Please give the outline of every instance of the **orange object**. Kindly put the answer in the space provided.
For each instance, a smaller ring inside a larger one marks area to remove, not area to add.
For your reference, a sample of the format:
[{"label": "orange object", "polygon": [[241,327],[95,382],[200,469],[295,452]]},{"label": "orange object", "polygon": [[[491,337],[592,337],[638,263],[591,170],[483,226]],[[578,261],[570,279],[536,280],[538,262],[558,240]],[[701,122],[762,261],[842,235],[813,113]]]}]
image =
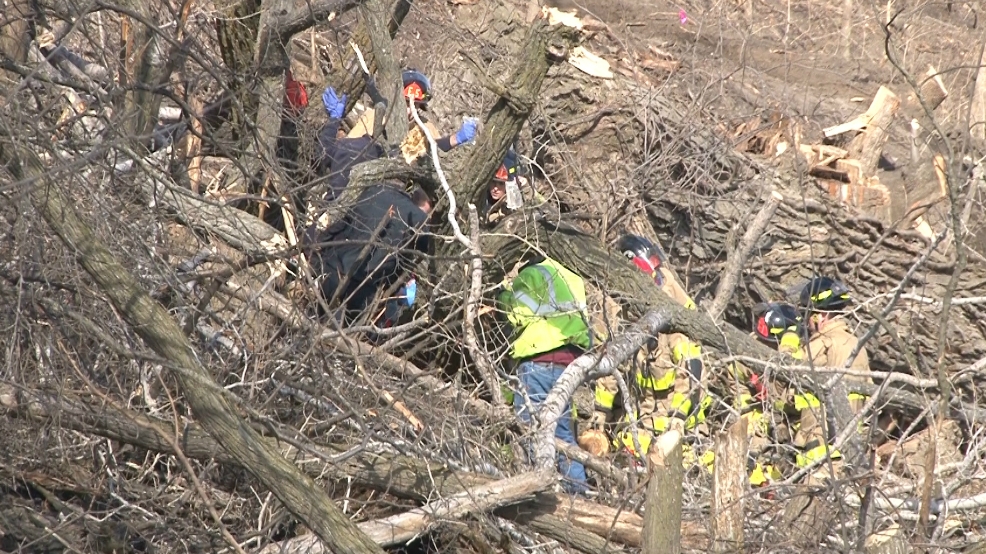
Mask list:
[{"label": "orange object", "polygon": [[404,96],[411,99],[415,101],[424,101],[426,98],[425,92],[419,84],[415,82],[411,82],[404,89]]}]

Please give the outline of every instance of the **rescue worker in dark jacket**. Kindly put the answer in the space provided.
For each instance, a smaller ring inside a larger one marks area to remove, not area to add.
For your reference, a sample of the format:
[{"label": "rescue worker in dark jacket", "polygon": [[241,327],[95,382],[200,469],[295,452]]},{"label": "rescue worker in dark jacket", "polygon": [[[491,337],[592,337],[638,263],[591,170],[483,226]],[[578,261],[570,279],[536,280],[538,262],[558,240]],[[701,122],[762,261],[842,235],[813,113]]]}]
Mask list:
[{"label": "rescue worker in dark jacket", "polygon": [[409,275],[415,252],[428,252],[430,241],[425,228],[431,203],[426,193],[418,187],[410,196],[395,185],[386,182],[368,186],[343,218],[321,231],[312,225],[306,236],[312,255],[312,264],[320,279],[322,297],[332,310],[337,303],[344,305],[344,318],[347,323],[357,319],[369,306],[371,301],[378,291],[387,290]]}]

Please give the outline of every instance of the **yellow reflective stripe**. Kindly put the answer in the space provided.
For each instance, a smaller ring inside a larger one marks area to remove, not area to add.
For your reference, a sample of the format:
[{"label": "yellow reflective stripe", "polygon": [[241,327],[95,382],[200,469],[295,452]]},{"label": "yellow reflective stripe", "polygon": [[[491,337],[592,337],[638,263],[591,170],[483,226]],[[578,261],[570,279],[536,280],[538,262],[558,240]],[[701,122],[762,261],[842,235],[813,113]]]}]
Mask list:
[{"label": "yellow reflective stripe", "polygon": [[798,467],[805,467],[818,460],[824,459],[827,455],[832,459],[841,459],[841,453],[825,444],[820,445],[797,454],[796,459],[796,463]]},{"label": "yellow reflective stripe", "polygon": [[659,378],[650,377],[642,372],[637,372],[636,377],[637,382],[640,387],[645,390],[650,389],[658,392],[662,392],[671,389],[674,385],[676,374],[676,369],[669,369],[664,375]]},{"label": "yellow reflective stripe", "polygon": [[600,407],[605,409],[612,410],[614,402],[617,394],[610,391],[603,386],[597,385],[595,389],[595,394],[594,396],[595,404]]},{"label": "yellow reflective stripe", "polygon": [[821,404],[818,398],[814,395],[810,393],[805,393],[794,396],[794,403],[796,411],[802,411],[808,409],[820,408]]},{"label": "yellow reflective stripe", "polygon": [[800,339],[796,333],[792,332],[786,332],[781,337],[779,348],[790,352],[798,352],[800,349]]},{"label": "yellow reflective stripe", "polygon": [[852,392],[848,394],[848,400],[853,401],[859,400],[860,401],[865,401],[868,397],[865,395],[858,393]]},{"label": "yellow reflective stripe", "polygon": [[687,340],[683,340],[674,346],[672,353],[673,361],[677,364],[683,360],[687,360],[701,357],[701,348],[699,344]]},{"label": "yellow reflective stripe", "polygon": [[749,478],[751,486],[757,487],[762,485],[768,482],[769,480],[763,468],[760,463],[757,463],[754,468],[751,472]]},{"label": "yellow reflective stripe", "polygon": [[[624,447],[634,456],[640,457],[636,450],[635,446],[633,442],[633,437],[631,431],[623,431],[613,442],[615,447]],[[642,451],[646,454],[649,450],[652,439],[650,433],[644,432],[638,432],[638,438]]]}]

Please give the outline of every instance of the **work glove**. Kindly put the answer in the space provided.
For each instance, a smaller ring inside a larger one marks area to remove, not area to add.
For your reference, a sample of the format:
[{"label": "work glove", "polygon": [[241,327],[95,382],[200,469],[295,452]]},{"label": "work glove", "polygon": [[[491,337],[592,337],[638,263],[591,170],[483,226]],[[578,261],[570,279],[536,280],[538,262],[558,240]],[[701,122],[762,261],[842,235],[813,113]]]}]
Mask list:
[{"label": "work glove", "polygon": [[330,86],[325,88],[325,90],[322,96],[324,106],[329,117],[333,119],[339,119],[343,118],[347,97],[345,94],[338,96],[335,90]]},{"label": "work glove", "polygon": [[407,306],[413,306],[415,302],[417,289],[416,280],[413,276],[404,286],[404,296]]},{"label": "work glove", "polygon": [[455,134],[456,143],[460,145],[472,141],[476,136],[478,124],[476,120],[472,118],[464,118],[462,125]]}]

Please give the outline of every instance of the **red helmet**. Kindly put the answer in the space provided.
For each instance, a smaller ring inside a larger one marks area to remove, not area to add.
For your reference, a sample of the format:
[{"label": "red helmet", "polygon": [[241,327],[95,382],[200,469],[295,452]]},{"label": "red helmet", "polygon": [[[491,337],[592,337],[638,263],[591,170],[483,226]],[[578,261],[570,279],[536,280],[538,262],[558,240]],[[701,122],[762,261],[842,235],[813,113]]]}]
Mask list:
[{"label": "red helmet", "polygon": [[419,103],[426,103],[431,99],[432,93],[432,88],[429,79],[422,73],[413,69],[409,69],[402,72],[403,96]]},{"label": "red helmet", "polygon": [[642,271],[649,274],[654,278],[658,285],[662,284],[659,268],[666,261],[666,257],[660,246],[641,236],[629,234],[622,237],[617,244],[617,248]]}]

